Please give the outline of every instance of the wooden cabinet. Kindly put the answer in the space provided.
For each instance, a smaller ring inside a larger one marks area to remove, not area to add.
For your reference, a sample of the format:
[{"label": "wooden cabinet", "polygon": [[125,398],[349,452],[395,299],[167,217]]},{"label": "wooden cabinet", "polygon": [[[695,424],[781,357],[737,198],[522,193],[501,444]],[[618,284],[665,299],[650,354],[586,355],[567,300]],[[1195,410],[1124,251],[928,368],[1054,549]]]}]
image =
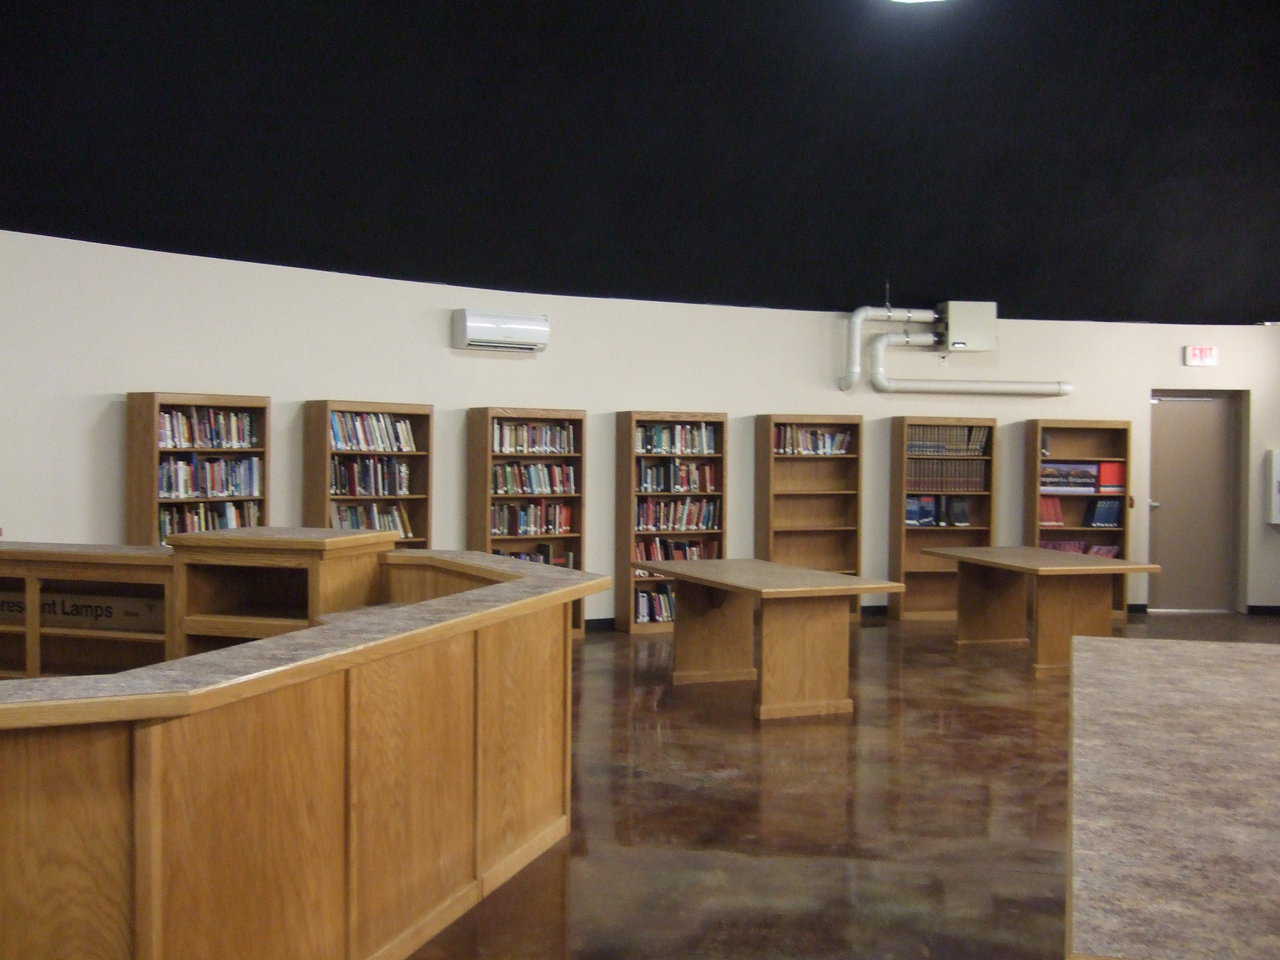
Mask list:
[{"label": "wooden cabinet", "polygon": [[890,515],[890,579],[907,585],[904,593],[889,597],[889,613],[892,618],[953,619],[957,611],[957,570],[955,561],[923,554],[926,548],[992,546],[996,541],[996,500],[998,489],[995,419],[895,417],[892,426]]},{"label": "wooden cabinet", "polygon": [[393,530],[401,535],[398,546],[420,548],[430,546],[433,434],[433,409],[432,405],[328,400],[316,400],[305,403],[303,501],[303,523],[307,526],[354,530]]},{"label": "wooden cabinet", "polygon": [[618,631],[641,633],[671,630],[676,603],[670,578],[636,573],[632,568],[633,561],[722,558],[727,515],[726,413],[623,411],[617,414],[617,456],[615,622]]},{"label": "wooden cabinet", "polygon": [[382,601],[380,558],[400,537],[393,531],[344,531],[316,528],[269,528],[219,531],[172,536],[176,608],[182,614],[176,630],[177,655],[184,656],[297,630],[317,623],[321,614],[376,604]]},{"label": "wooden cabinet", "polygon": [[[1024,520],[1025,544],[1129,560],[1132,499],[1130,493],[1130,422],[1114,420],[1035,420],[1026,421],[1026,493]],[[1116,576],[1113,585],[1113,610],[1123,613],[1126,609],[1125,576]]]},{"label": "wooden cabinet", "polygon": [[269,397],[181,393],[128,393],[126,404],[126,536],[129,544],[160,544],[172,533],[267,525],[269,518]]},{"label": "wooden cabinet", "polygon": [[755,522],[757,558],[795,566],[858,575],[861,571],[861,416],[760,414],[756,418],[756,499]]},{"label": "wooden cabinet", "polygon": [[[467,545],[470,549],[581,570],[584,562],[587,496],[585,469],[585,410],[574,409],[479,407],[468,410]],[[574,629],[580,631],[585,627],[581,600],[573,606]]]}]

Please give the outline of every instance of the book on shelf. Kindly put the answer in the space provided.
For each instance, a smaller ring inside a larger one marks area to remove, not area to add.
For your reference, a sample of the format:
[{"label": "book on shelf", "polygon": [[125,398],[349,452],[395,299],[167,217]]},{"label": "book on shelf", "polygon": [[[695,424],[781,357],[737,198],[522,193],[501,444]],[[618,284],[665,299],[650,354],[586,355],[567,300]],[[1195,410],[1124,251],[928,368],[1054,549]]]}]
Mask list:
[{"label": "book on shelf", "polygon": [[161,457],[158,466],[158,499],[171,499],[203,497],[253,497],[262,495],[262,461],[260,457],[229,458],[217,457],[189,460],[170,455]]},{"label": "book on shelf", "polygon": [[413,537],[413,529],[403,505],[397,502],[361,504],[342,504],[330,502],[330,516],[331,526],[337,529],[395,531],[408,538]]},{"label": "book on shelf", "polygon": [[1041,494],[1061,494],[1094,493],[1098,492],[1099,475],[1099,463],[1053,462],[1043,462],[1040,469],[1039,485]]},{"label": "book on shelf", "polygon": [[1118,461],[1109,461],[1098,464],[1098,493],[1123,493],[1126,488],[1126,463]]},{"label": "book on shelf", "polygon": [[714,463],[692,463],[674,459],[664,463],[643,463],[638,471],[639,493],[713,493],[719,490],[720,466]]},{"label": "book on shelf", "polygon": [[657,537],[635,541],[633,552],[633,559],[640,562],[648,561],[718,559],[720,555],[720,545],[718,539],[702,540],[674,540],[669,538]]},{"label": "book on shelf", "polygon": [[490,533],[494,536],[533,536],[549,534],[566,534],[574,532],[575,507],[569,503],[536,501],[529,503],[495,503],[490,508]]},{"label": "book on shelf", "polygon": [[673,622],[675,615],[675,595],[668,584],[662,584],[652,588],[636,590],[635,618],[637,623],[660,622]]},{"label": "book on shelf", "polygon": [[503,462],[492,466],[491,493],[501,495],[529,494],[534,495],[577,494],[576,468],[573,464]]},{"label": "book on shelf", "polygon": [[1042,548],[1071,553],[1085,553],[1087,549],[1088,545],[1085,541],[1073,540],[1043,540],[1039,543]]},{"label": "book on shelf", "polygon": [[679,455],[705,455],[718,453],[718,429],[715,424],[700,422],[685,424],[642,424],[635,427],[634,452],[642,454]]},{"label": "book on shelf", "polygon": [[382,452],[412,452],[417,450],[411,424],[408,417],[386,413],[373,413],[338,411],[330,411],[332,447],[337,451],[359,451],[374,450]]},{"label": "book on shelf", "polygon": [[1122,519],[1122,499],[1111,497],[1098,499],[1090,502],[1085,512],[1083,525],[1088,527],[1111,528],[1120,528]]},{"label": "book on shelf", "polygon": [[161,408],[158,415],[158,446],[163,449],[205,448],[218,449],[254,448],[260,446],[257,425],[257,418],[253,413],[222,408],[188,406],[183,408],[166,406]]},{"label": "book on shelf", "polygon": [[906,453],[910,456],[984,456],[990,432],[990,426],[941,425],[937,424],[909,424],[907,430]]},{"label": "book on shelf", "polygon": [[1040,496],[1039,520],[1040,526],[1061,526],[1065,525],[1062,502],[1058,496]]},{"label": "book on shelf", "polygon": [[332,456],[330,460],[330,494],[336,496],[406,496],[411,494],[411,468],[406,460],[394,457],[361,457],[357,458]]},{"label": "book on shelf", "polygon": [[778,424],[774,426],[773,445],[774,453],[781,455],[845,455],[850,453],[853,441],[853,431],[846,428],[816,428],[793,424]]},{"label": "book on shelf", "polygon": [[492,554],[499,556],[567,568],[576,568],[576,554],[573,550],[566,551],[562,554],[555,554],[552,544],[543,542],[536,544],[532,551],[504,551],[500,549],[493,549]]},{"label": "book on shelf", "polygon": [[720,524],[720,500],[707,498],[649,498],[641,497],[637,499],[636,522],[636,532],[711,530],[718,529]]},{"label": "book on shelf", "polygon": [[984,460],[960,459],[949,461],[942,459],[911,459],[906,462],[906,484],[911,488],[943,492],[984,492],[986,487],[987,465]]},{"label": "book on shelf", "polygon": [[261,507],[256,500],[237,502],[206,503],[177,505],[167,504],[161,505],[159,511],[159,530],[162,539],[177,533],[186,533],[257,526],[261,525]]},{"label": "book on shelf", "polygon": [[944,505],[943,513],[949,525],[957,527],[966,527],[971,525],[969,509],[969,498],[961,496],[942,497]]},{"label": "book on shelf", "polygon": [[1118,558],[1120,550],[1120,545],[1115,545],[1093,544],[1088,547],[1087,552],[1088,554],[1105,558]]},{"label": "book on shelf", "polygon": [[576,454],[578,450],[576,425],[569,420],[555,423],[539,422],[523,422],[494,419],[492,426],[492,452],[500,454],[522,454],[557,455]]}]

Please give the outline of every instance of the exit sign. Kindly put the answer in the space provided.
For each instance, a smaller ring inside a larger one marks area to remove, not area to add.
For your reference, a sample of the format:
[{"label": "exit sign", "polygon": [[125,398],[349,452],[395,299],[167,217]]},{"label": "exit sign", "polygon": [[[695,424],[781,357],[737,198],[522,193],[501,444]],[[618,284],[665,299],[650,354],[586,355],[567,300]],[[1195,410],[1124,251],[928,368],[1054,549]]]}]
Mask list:
[{"label": "exit sign", "polygon": [[1217,346],[1197,345],[1189,345],[1183,347],[1183,366],[1217,366],[1219,362],[1219,354]]}]

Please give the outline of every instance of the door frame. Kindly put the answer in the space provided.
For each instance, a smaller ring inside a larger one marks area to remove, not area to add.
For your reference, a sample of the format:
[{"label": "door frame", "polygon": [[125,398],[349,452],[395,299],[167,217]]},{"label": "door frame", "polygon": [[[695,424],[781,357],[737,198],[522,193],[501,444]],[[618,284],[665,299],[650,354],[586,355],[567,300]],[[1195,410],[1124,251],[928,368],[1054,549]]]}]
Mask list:
[{"label": "door frame", "polygon": [[[1238,613],[1247,613],[1248,582],[1248,528],[1246,524],[1249,502],[1249,407],[1251,395],[1249,390],[1162,388],[1152,387],[1150,394],[1152,408],[1163,399],[1226,399],[1230,404],[1235,429],[1236,455],[1236,493],[1239,510],[1227,511],[1231,515],[1227,525],[1234,528],[1236,547],[1234,579],[1235,587],[1231,608]],[[1155,495],[1154,456],[1154,429],[1148,421],[1148,455],[1147,528],[1148,556],[1151,555],[1153,512],[1149,507]],[[1159,608],[1162,613],[1195,613],[1203,611]]]}]

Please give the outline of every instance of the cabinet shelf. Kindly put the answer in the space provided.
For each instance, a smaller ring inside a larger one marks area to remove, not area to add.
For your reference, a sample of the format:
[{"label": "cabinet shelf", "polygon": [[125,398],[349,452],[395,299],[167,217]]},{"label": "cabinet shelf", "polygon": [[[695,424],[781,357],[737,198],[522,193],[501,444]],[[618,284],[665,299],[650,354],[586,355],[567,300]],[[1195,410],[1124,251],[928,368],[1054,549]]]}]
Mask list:
[{"label": "cabinet shelf", "polygon": [[164,644],[167,636],[162,632],[145,632],[123,631],[83,628],[68,628],[49,626],[42,626],[40,632],[42,636],[55,636],[73,638],[108,640],[131,642]]},{"label": "cabinet shelf", "polygon": [[774,532],[791,534],[796,533],[826,532],[833,531],[854,531],[858,529],[855,525],[812,525],[810,526],[774,526]]},{"label": "cabinet shelf", "polygon": [[526,493],[504,494],[490,493],[490,498],[494,500],[541,499],[581,499],[582,493],[556,493],[544,494]]},{"label": "cabinet shelf", "polygon": [[235,496],[212,497],[158,497],[159,502],[164,505],[172,504],[209,503],[244,501],[248,500],[261,501],[266,498],[261,495],[233,495]]},{"label": "cabinet shelf", "polygon": [[222,614],[190,614],[183,618],[182,627],[187,634],[234,638],[259,639],[306,628],[311,624],[307,618],[295,618]]},{"label": "cabinet shelf", "polygon": [[669,537],[673,535],[721,535],[724,531],[718,528],[716,529],[676,529],[654,530],[637,530],[632,532],[637,536],[650,536]]},{"label": "cabinet shelf", "polygon": [[774,490],[771,495],[776,497],[821,496],[855,496],[860,492],[855,489],[818,489],[796,490]]},{"label": "cabinet shelf", "polygon": [[194,454],[211,457],[218,456],[252,454],[264,454],[267,450],[262,447],[243,448],[245,447],[171,447],[157,446],[157,455],[164,456],[179,454]]},{"label": "cabinet shelf", "polygon": [[526,541],[549,540],[565,540],[581,538],[582,533],[563,533],[557,534],[543,533],[523,535],[489,535],[489,541]]}]

